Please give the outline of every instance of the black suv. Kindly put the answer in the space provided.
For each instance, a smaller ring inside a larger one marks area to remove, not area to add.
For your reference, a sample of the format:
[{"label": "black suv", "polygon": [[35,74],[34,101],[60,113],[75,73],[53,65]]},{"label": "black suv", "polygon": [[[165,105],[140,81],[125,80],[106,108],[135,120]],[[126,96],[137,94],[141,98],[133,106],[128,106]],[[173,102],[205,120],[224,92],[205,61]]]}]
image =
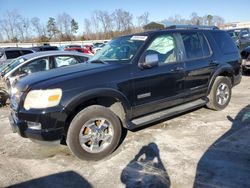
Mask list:
[{"label": "black suv", "polygon": [[209,29],[166,29],[164,30],[154,31],[119,37],[106,44],[102,50],[87,63],[39,73],[25,77],[18,82],[11,95],[11,109],[10,122],[14,131],[18,132],[22,136],[35,140],[52,141],[66,139],[67,144],[74,155],[81,159],[98,160],[113,152],[118,145],[124,128],[131,130],[198,107],[205,106],[215,110],[222,110],[227,106],[230,100],[232,87],[241,82],[241,60],[239,52],[234,42],[225,31]]},{"label": "black suv", "polygon": [[233,39],[235,42],[240,51],[244,50],[246,47],[250,46],[250,29],[248,28],[236,28],[238,29],[233,29],[227,30],[227,31]]}]

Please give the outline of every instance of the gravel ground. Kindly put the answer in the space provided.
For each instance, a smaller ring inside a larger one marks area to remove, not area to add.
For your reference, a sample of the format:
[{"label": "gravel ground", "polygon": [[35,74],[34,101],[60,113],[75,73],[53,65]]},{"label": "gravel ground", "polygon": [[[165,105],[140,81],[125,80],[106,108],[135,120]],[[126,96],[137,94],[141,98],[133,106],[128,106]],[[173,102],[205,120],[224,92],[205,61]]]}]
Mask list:
[{"label": "gravel ground", "polygon": [[49,188],[50,187],[100,187],[104,188],[135,187],[246,187],[250,187],[250,99],[249,95],[250,91],[250,77],[245,76],[240,84],[233,89],[233,96],[230,104],[224,111],[218,112],[203,108],[193,111],[187,113],[156,125],[134,132],[128,132],[126,138],[118,149],[109,157],[101,161],[95,162],[80,161],[74,157],[66,146],[56,146],[40,145],[13,133],[12,132],[8,122],[8,107],[0,108],[0,187],[34,187],[38,188],[43,187]]}]

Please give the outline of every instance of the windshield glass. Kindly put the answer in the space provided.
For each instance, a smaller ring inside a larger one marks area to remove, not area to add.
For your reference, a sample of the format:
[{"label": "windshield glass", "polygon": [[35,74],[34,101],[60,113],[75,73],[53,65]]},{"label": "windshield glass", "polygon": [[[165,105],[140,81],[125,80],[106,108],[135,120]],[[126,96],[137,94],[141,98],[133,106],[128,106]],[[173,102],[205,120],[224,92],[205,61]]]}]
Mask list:
[{"label": "windshield glass", "polygon": [[14,59],[13,61],[8,64],[3,67],[5,68],[2,68],[2,70],[1,74],[4,75],[11,71],[11,70],[17,66],[25,61],[26,61],[26,59],[21,57],[21,58]]},{"label": "windshield glass", "polygon": [[144,43],[147,38],[147,36],[124,36],[126,37],[121,37],[113,40],[108,43],[99,51],[97,53],[90,61],[98,61],[96,60],[103,61],[108,61],[126,63],[130,61],[134,56],[138,50]]}]

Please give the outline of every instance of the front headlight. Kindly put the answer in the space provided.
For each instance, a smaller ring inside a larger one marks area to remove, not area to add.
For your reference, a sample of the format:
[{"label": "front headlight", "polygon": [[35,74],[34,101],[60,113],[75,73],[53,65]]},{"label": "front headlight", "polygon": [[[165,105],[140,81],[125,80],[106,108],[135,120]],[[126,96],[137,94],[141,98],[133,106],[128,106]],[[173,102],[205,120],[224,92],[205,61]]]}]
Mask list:
[{"label": "front headlight", "polygon": [[57,106],[60,102],[62,95],[62,90],[60,89],[50,89],[46,90],[33,90],[28,93],[25,99],[24,103],[24,107],[26,110],[35,109],[42,109]]}]

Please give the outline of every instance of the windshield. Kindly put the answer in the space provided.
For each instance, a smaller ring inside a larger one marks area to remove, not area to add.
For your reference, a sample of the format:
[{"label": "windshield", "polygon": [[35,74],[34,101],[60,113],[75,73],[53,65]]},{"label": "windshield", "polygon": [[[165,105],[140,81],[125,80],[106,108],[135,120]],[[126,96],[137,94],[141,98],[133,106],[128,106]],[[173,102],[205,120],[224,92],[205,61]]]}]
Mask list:
[{"label": "windshield", "polygon": [[11,70],[20,64],[27,60],[27,59],[20,57],[22,58],[19,58],[15,59],[8,64],[3,67],[2,70],[1,74],[4,75],[11,71]]},{"label": "windshield", "polygon": [[125,63],[130,62],[130,61],[134,56],[138,50],[144,43],[147,38],[147,36],[124,36],[126,37],[121,37],[113,40],[108,43],[99,51],[97,53],[90,61],[98,61],[96,60],[103,61],[108,61]]}]

